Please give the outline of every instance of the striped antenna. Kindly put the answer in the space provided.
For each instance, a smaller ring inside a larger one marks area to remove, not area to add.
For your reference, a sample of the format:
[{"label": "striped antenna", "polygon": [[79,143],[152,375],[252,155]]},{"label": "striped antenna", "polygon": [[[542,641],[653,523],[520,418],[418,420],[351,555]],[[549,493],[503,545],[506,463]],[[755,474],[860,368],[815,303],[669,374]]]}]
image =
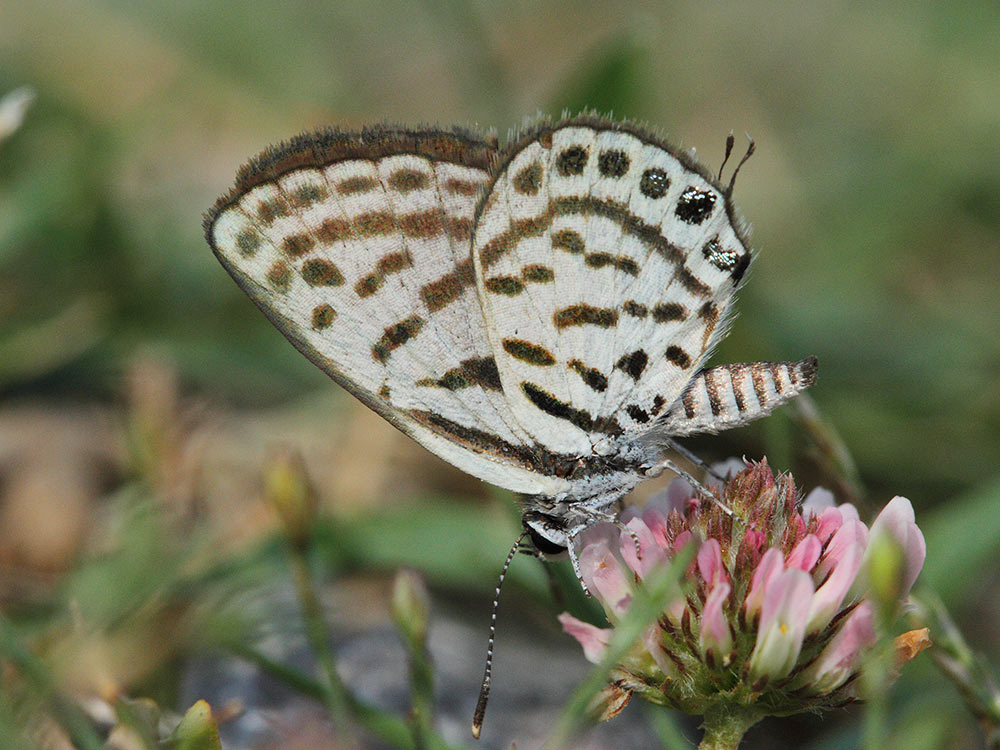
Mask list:
[{"label": "striped antenna", "polygon": [[500,573],[493,603],[487,650],[487,654],[483,680],[473,719],[472,732],[474,738],[479,739],[491,686],[491,675],[497,616],[500,593],[506,573],[520,545],[527,533],[525,530],[518,537],[509,552]]}]

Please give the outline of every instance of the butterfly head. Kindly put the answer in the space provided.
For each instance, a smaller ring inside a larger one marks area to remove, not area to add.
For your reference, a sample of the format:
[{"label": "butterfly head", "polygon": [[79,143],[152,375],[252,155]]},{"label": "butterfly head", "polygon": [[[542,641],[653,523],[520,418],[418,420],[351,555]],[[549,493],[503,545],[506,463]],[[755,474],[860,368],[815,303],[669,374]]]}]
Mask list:
[{"label": "butterfly head", "polygon": [[535,510],[528,510],[522,517],[522,525],[535,550],[545,556],[553,556],[566,552],[571,540],[567,531],[565,518]]}]

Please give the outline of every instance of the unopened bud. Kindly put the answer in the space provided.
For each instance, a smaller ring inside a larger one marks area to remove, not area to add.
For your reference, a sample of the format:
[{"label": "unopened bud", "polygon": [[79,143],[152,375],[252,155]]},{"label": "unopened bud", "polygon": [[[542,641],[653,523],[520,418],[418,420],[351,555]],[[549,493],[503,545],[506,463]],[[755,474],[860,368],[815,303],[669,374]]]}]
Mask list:
[{"label": "unopened bud", "polygon": [[300,546],[306,543],[313,522],[315,518],[317,505],[316,496],[308,476],[301,456],[296,452],[287,448],[281,448],[272,455],[267,462],[264,475],[266,497],[279,516],[289,539],[293,545]]},{"label": "unopened bud", "polygon": [[180,750],[221,750],[222,747],[217,724],[213,718],[211,708],[205,700],[199,700],[186,712],[180,723],[168,739],[168,746],[176,747]]},{"label": "unopened bud", "polygon": [[868,548],[868,581],[872,599],[876,602],[879,613],[886,619],[892,619],[897,610],[903,585],[903,551],[899,543],[888,534],[877,534],[870,540]]},{"label": "unopened bud", "polygon": [[414,571],[402,568],[396,575],[393,584],[391,607],[392,618],[412,649],[423,649],[426,639],[429,614],[429,596],[422,577]]}]

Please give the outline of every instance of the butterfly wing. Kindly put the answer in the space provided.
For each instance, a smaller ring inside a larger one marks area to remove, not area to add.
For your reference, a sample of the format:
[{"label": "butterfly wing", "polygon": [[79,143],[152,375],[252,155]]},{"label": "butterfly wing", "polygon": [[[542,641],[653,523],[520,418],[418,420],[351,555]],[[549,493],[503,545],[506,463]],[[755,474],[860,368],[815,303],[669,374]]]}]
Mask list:
[{"label": "butterfly wing", "polygon": [[658,140],[622,124],[588,118],[579,118],[538,129],[511,147],[479,209],[473,241],[476,280],[501,381],[521,424],[536,440],[553,450],[589,456],[606,436],[643,432],[682,395],[721,332],[731,301],[751,257],[732,216],[731,206],[723,191],[697,165]]},{"label": "butterfly wing", "polygon": [[305,135],[267,152],[240,171],[236,187],[206,216],[206,236],[217,257],[236,281],[287,338],[313,362],[372,409],[433,452],[468,473],[502,487],[531,494],[557,493],[565,483],[541,471],[531,437],[515,418],[503,394],[476,293],[469,248],[476,197],[487,181],[495,152],[491,144],[468,132],[375,128],[355,134],[331,130]]}]

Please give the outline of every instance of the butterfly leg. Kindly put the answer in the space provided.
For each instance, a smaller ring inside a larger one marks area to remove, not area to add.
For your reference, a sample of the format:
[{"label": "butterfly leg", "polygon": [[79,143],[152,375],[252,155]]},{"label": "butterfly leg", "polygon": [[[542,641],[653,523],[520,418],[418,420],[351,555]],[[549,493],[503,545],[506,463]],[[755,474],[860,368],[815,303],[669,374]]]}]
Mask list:
[{"label": "butterfly leg", "polygon": [[677,465],[669,459],[663,459],[647,471],[647,475],[654,476],[661,472],[664,468],[668,469],[687,482],[695,491],[700,496],[713,502],[725,512],[728,516],[734,516],[733,510],[726,505],[712,492],[688,472]]},{"label": "butterfly leg", "polygon": [[575,548],[575,540],[578,535],[589,526],[589,524],[576,526],[567,533],[567,552],[575,575],[580,583],[584,593],[588,597],[592,596],[583,578],[578,554]]},{"label": "butterfly leg", "polygon": [[718,473],[707,463],[691,451],[676,441],[668,438],[667,444],[671,450],[703,469],[709,475],[723,484],[727,478],[722,476]]}]

